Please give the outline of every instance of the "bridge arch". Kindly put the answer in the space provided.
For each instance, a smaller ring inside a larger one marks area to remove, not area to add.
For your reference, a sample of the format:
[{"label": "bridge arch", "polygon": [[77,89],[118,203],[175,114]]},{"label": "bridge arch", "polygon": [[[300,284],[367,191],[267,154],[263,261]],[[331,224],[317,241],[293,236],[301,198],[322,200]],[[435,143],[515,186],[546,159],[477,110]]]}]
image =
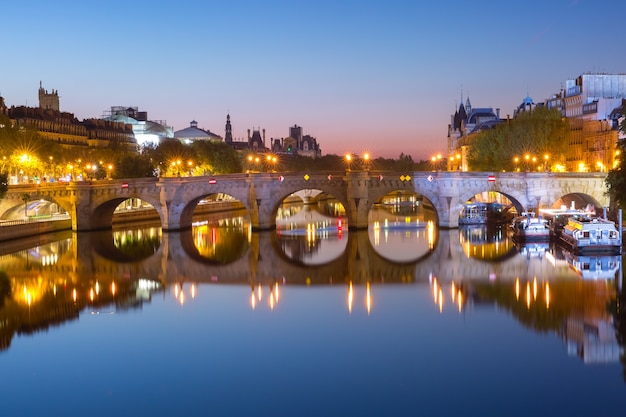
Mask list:
[{"label": "bridge arch", "polygon": [[96,199],[94,202],[95,207],[94,208],[91,217],[92,230],[97,230],[112,229],[113,217],[115,211],[120,204],[129,199],[136,198],[146,202],[151,205],[158,214],[162,223],[163,216],[160,201],[153,198],[152,196],[140,194],[136,192],[132,192],[127,195],[122,197],[117,197],[109,199]]},{"label": "bridge arch", "polygon": [[49,193],[36,191],[34,192],[27,192],[16,194],[7,195],[6,197],[0,200],[0,219],[5,220],[9,220],[6,216],[15,211],[23,210],[25,202],[22,195],[27,194],[29,199],[26,203],[30,207],[38,201],[44,201],[56,204],[64,211],[71,215],[72,211],[72,205],[67,201],[62,198],[56,198]]},{"label": "bridge arch", "polygon": [[552,204],[550,208],[559,208],[564,205],[568,208],[573,204],[576,209],[580,209],[584,208],[589,205],[592,205],[595,209],[597,211],[601,210],[604,206],[593,196],[588,194],[575,192],[561,196]]},{"label": "bridge arch", "polygon": [[[24,193],[55,202],[72,216],[72,230],[79,231],[109,227],[108,215],[116,203],[130,197],[136,197],[149,202],[160,215],[163,229],[173,231],[190,227],[192,209],[202,197],[221,192],[232,196],[242,202],[249,212],[252,226],[254,230],[270,230],[275,228],[276,213],[281,202],[289,195],[302,189],[317,189],[333,196],[344,205],[349,227],[355,229],[368,227],[368,215],[371,205],[382,196],[394,190],[409,190],[422,195],[432,203],[436,211],[439,226],[445,228],[458,228],[458,214],[465,199],[482,191],[496,191],[508,197],[522,211],[529,208],[550,207],[561,197],[573,193],[593,197],[600,207],[608,206],[609,199],[605,192],[606,173],[551,173],[423,172],[399,173],[388,172],[346,171],[335,175],[288,173],[281,175],[277,173],[233,174],[211,177],[157,178],[36,184],[10,186],[6,196],[0,203],[0,213],[21,203],[20,196]],[[94,217],[104,215],[107,221]]]},{"label": "bridge arch", "polygon": [[171,178],[161,178],[159,182],[160,190],[159,195],[160,203],[163,208],[162,226],[166,230],[185,230],[192,227],[193,213],[197,205],[201,200],[216,194],[223,194],[228,195],[241,202],[248,211],[253,225],[258,216],[255,200],[251,196],[251,188],[250,177],[240,174],[218,177],[196,177],[169,179]]},{"label": "bridge arch", "polygon": [[318,190],[322,193],[331,196],[340,202],[346,211],[348,210],[348,201],[345,194],[345,188],[340,181],[334,180],[327,180],[326,183],[322,180],[316,180],[304,187],[300,181],[283,181],[285,184],[279,188],[269,196],[267,203],[263,202],[268,208],[266,212],[270,225],[270,229],[276,229],[276,218],[279,208],[287,198],[293,194],[299,193],[305,190]]}]

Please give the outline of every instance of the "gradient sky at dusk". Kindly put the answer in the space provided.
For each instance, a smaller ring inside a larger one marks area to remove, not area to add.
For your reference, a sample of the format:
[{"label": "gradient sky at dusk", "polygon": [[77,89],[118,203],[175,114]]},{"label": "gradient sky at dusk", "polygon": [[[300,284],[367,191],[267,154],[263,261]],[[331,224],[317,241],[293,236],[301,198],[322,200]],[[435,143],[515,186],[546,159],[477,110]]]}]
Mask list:
[{"label": "gradient sky at dusk", "polygon": [[8,105],[36,106],[40,80],[46,90],[59,90],[61,110],[74,113],[79,119],[99,117],[112,106],[137,106],[153,120],[165,120],[178,131],[195,119],[200,127],[223,136],[226,114],[230,112],[235,138],[246,138],[247,129],[265,128],[267,139],[287,136],[294,123],[319,140],[323,153],[371,152],[373,156],[397,157],[402,151],[419,161],[446,149],[447,126],[463,93],[475,107],[501,108],[501,116],[509,115],[528,93],[537,103],[558,92],[565,80],[592,71],[626,73],[624,18],[626,3],[622,0],[445,1],[279,1],[118,1],[37,1],[7,1],[0,7],[3,44],[0,62],[0,93]]}]

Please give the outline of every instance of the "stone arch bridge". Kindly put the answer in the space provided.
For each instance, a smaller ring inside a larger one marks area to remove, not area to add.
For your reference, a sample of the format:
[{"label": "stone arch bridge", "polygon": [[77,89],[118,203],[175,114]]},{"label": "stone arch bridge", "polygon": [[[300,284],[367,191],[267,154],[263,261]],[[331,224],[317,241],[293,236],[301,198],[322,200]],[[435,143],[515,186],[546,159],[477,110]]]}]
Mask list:
[{"label": "stone arch bridge", "polygon": [[367,228],[369,208],[388,194],[399,191],[417,193],[429,200],[436,211],[438,226],[445,228],[458,228],[458,217],[464,203],[476,194],[491,191],[501,193],[511,200],[519,212],[540,207],[551,207],[564,196],[576,195],[584,201],[593,203],[598,207],[608,206],[609,201],[605,191],[605,173],[545,173],[441,172],[380,172],[349,171],[345,172],[307,174],[301,173],[272,173],[234,174],[211,177],[157,178],[71,182],[10,186],[6,196],[0,202],[0,217],[11,208],[24,204],[24,198],[32,200],[43,199],[56,203],[71,215],[73,231],[111,229],[113,212],[120,203],[129,198],[139,198],[151,204],[158,213],[164,230],[183,230],[191,227],[193,211],[200,200],[218,193],[228,194],[242,202],[249,212],[253,230],[269,230],[274,229],[277,210],[285,198],[300,191],[316,189],[331,195],[343,204],[350,229]]}]

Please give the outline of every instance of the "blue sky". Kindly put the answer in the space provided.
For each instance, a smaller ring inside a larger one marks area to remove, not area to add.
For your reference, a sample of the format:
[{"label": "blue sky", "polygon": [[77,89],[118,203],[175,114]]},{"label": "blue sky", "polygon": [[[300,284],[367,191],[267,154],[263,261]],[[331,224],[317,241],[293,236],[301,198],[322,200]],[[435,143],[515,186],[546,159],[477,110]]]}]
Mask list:
[{"label": "blue sky", "polygon": [[319,140],[323,153],[370,152],[374,156],[396,157],[402,152],[420,161],[446,149],[447,125],[463,93],[474,106],[500,108],[502,117],[508,115],[528,93],[537,102],[557,93],[564,81],[590,71],[626,73],[624,17],[626,1],[563,0],[507,2],[486,0],[429,2],[407,1],[192,1],[43,1],[23,1],[0,5],[3,43],[0,61],[0,93],[8,104],[36,106],[39,81],[47,90],[59,90],[61,109],[73,113],[80,119],[100,116],[112,106],[137,106],[154,120],[165,120],[178,131],[195,119],[201,127],[223,136],[226,114],[230,112],[235,138],[246,138],[247,129],[265,128],[267,138],[286,137],[294,123]]}]

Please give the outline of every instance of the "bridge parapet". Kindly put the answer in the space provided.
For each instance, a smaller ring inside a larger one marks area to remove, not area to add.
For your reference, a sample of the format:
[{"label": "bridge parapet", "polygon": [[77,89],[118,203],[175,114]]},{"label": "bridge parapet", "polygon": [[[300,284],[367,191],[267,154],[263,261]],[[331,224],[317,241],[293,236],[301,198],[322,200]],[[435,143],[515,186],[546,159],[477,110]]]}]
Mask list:
[{"label": "bridge parapet", "polygon": [[70,214],[74,231],[111,228],[113,211],[123,201],[129,198],[138,198],[151,203],[159,215],[164,230],[181,230],[191,227],[193,211],[200,200],[216,193],[227,194],[242,202],[249,212],[253,230],[270,230],[275,228],[276,214],[285,197],[302,190],[319,190],[336,198],[345,208],[349,227],[353,229],[367,228],[369,209],[384,196],[395,191],[410,191],[421,195],[431,202],[437,213],[438,225],[445,228],[458,228],[458,217],[464,203],[475,195],[486,192],[499,192],[511,200],[518,211],[543,207],[550,207],[565,195],[576,194],[588,196],[599,206],[607,206],[609,202],[605,190],[606,173],[576,173],[416,172],[409,173],[389,172],[344,171],[324,174],[278,173],[233,174],[210,177],[156,178],[36,184],[10,186],[5,198],[0,201],[0,218],[8,209],[24,204],[25,193],[30,200],[43,199],[55,202]]}]

